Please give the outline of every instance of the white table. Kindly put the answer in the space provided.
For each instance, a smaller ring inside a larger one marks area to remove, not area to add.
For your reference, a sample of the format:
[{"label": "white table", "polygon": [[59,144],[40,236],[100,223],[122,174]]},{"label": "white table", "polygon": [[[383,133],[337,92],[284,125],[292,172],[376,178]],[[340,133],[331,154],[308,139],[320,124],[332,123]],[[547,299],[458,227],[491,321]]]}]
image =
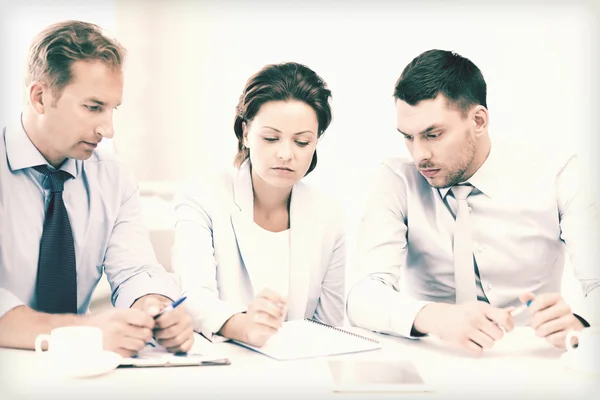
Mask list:
[{"label": "white table", "polygon": [[354,394],[332,393],[327,358],[280,362],[231,343],[211,344],[198,335],[194,351],[227,356],[233,363],[229,366],[118,369],[99,377],[83,379],[58,378],[45,368],[46,364],[41,362],[43,357],[31,351],[0,349],[0,399],[113,399],[256,399],[307,398],[311,399],[332,398],[471,398],[484,399],[507,398],[581,399],[596,398],[600,391],[600,377],[582,374],[566,367],[560,357],[563,352],[548,345],[542,340],[534,337],[530,328],[518,328],[480,357],[471,357],[444,346],[433,337],[416,341],[360,331],[383,342],[383,348],[377,351],[334,357],[357,360],[388,360],[409,359],[413,361],[426,382],[436,388],[434,393]]}]

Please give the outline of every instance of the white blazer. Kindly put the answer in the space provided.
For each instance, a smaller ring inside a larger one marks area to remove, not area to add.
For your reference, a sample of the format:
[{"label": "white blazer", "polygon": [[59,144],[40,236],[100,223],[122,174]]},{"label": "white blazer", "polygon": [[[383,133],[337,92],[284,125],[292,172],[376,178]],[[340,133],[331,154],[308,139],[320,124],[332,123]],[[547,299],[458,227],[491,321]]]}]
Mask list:
[{"label": "white blazer", "polygon": [[[195,330],[212,340],[213,336],[232,315],[246,310],[256,294],[252,283],[262,266],[251,248],[254,229],[253,202],[253,193],[249,162],[245,161],[240,168],[189,185],[175,197],[175,214],[176,220],[175,239],[172,255],[173,270],[180,276],[182,287],[188,298],[185,304],[193,317]],[[339,207],[332,199],[299,181],[292,189],[290,208],[290,244],[288,320],[312,318],[334,326],[343,326],[345,305],[345,238],[342,214]]]}]

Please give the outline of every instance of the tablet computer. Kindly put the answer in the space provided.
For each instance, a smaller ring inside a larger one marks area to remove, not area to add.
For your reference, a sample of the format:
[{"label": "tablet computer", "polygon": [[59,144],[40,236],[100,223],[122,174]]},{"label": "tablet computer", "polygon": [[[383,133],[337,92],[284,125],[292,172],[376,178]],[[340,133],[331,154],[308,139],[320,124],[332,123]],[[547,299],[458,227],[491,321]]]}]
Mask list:
[{"label": "tablet computer", "polygon": [[328,361],[333,383],[332,391],[336,392],[428,392],[433,391],[431,387],[425,383],[414,364],[410,361],[361,361],[339,360],[332,360]]}]

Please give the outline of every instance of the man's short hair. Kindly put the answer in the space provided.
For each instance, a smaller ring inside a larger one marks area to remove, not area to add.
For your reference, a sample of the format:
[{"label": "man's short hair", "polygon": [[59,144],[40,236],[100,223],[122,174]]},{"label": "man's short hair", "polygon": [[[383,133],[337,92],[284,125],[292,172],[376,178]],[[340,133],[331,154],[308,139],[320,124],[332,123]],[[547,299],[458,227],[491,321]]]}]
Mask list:
[{"label": "man's short hair", "polygon": [[100,61],[110,68],[121,68],[125,57],[125,48],[114,39],[110,37],[97,25],[85,22],[70,20],[51,25],[38,34],[32,42],[30,48],[25,82],[27,86],[35,81],[43,81],[47,83],[58,100],[65,86],[71,82],[72,76],[71,65],[77,61]]},{"label": "man's short hair", "polygon": [[457,107],[464,115],[475,105],[481,105],[487,108],[486,97],[486,83],[482,74],[478,67],[468,59],[450,51],[433,49],[426,51],[415,58],[406,66],[395,85],[394,98],[404,101],[412,106],[423,100],[435,99],[439,94],[443,94],[453,106]]}]

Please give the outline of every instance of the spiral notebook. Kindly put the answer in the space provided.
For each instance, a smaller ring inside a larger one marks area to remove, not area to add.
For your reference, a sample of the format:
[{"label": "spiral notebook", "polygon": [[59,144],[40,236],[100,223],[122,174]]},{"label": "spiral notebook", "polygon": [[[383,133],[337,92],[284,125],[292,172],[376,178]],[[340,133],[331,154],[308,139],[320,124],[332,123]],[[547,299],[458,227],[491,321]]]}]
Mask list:
[{"label": "spiral notebook", "polygon": [[305,319],[285,322],[278,332],[269,339],[265,345],[259,348],[238,341],[234,342],[277,360],[290,360],[308,358],[323,357],[360,352],[376,350],[381,348],[379,341],[310,319]]}]

